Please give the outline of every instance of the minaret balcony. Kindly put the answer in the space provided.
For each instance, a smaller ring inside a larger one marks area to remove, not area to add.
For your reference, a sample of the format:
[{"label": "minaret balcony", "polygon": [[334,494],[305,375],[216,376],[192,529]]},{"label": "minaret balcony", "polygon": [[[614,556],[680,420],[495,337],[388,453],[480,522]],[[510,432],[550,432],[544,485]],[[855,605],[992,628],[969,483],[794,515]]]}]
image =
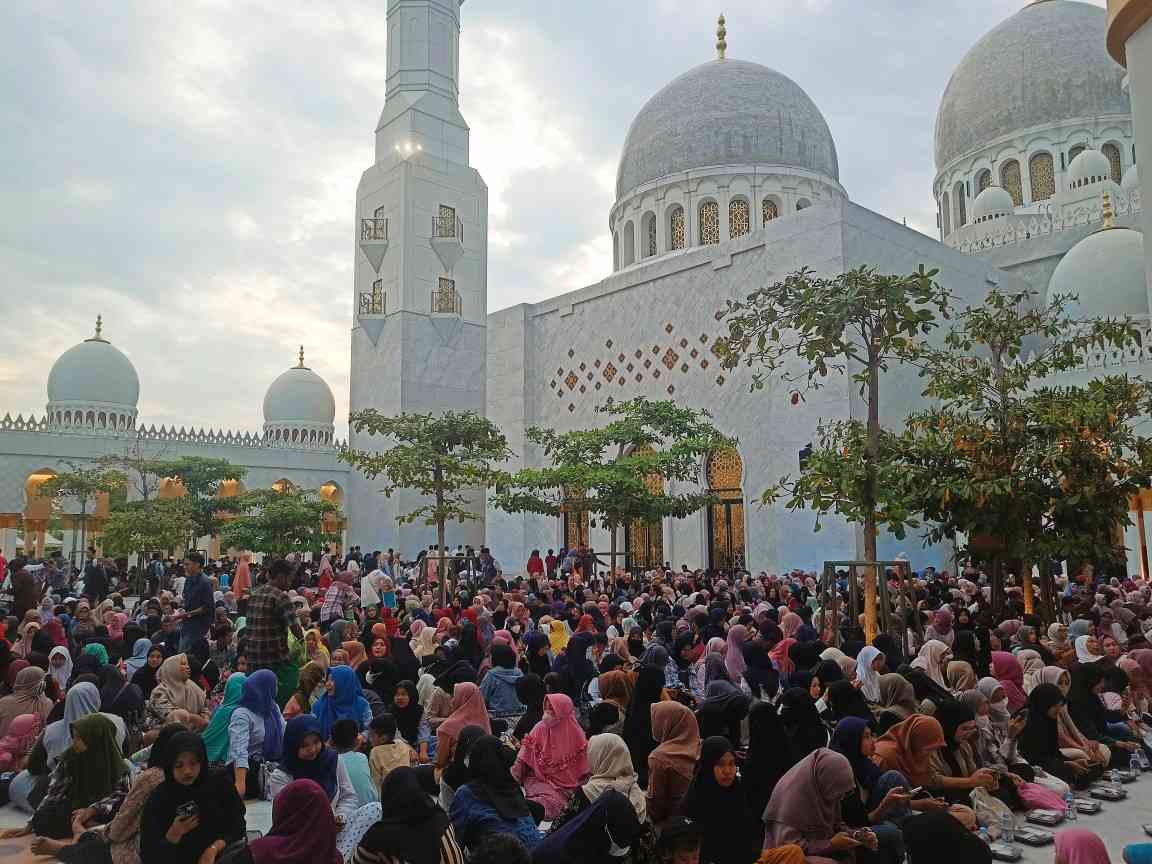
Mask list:
[{"label": "minaret balcony", "polygon": [[453,212],[448,214],[441,214],[433,217],[430,243],[447,271],[451,272],[463,254],[463,223]]},{"label": "minaret balcony", "polygon": [[388,218],[375,218],[361,218],[360,223],[360,248],[376,273],[378,274],[388,248]]}]

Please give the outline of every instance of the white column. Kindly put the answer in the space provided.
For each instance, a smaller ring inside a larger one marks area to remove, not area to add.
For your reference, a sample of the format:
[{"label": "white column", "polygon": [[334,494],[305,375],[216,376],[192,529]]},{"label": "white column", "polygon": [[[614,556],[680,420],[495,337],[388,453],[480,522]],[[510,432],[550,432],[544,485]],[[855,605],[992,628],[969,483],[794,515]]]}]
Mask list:
[{"label": "white column", "polygon": [[[1152,152],[1152,22],[1148,22],[1133,34],[1126,43],[1130,101],[1131,101],[1137,162],[1140,167],[1140,183],[1141,199],[1144,203],[1141,216],[1143,230],[1146,237],[1152,237]],[[1152,243],[1145,243],[1146,273],[1152,273]]]}]

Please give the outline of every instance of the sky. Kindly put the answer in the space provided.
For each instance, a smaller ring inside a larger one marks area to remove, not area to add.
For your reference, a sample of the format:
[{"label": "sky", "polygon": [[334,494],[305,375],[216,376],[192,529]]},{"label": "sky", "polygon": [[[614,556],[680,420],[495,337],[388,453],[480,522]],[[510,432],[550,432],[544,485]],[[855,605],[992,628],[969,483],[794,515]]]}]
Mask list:
[{"label": "sky", "polygon": [[[260,431],[264,390],[305,345],[307,363],[327,380],[336,395],[338,436],[346,430],[353,287],[355,187],[373,157],[373,132],[385,99],[386,0],[182,0],[6,0],[0,6],[0,377],[0,413],[43,415],[47,372],[61,351],[91,334],[97,313],[103,315],[105,336],[133,359],[141,380],[140,423]],[[1024,0],[771,0],[638,0],[468,0],[462,8],[460,108],[471,129],[471,160],[490,188],[489,309],[542,299],[596,282],[611,271],[611,240],[607,226],[618,158],[630,122],[648,98],[680,73],[714,57],[715,17],[726,14],[728,56],[768,65],[798,81],[824,113],[837,145],[841,182],[855,202],[934,236],[932,140],[936,109],[951,72],[977,38],[1026,4]]]}]

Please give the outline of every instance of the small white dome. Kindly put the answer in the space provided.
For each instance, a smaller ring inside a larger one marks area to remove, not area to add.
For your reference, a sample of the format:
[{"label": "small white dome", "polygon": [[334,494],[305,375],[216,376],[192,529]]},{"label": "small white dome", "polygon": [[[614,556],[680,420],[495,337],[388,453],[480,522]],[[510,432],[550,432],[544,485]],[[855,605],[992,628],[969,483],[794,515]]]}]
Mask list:
[{"label": "small white dome", "polygon": [[325,381],[311,369],[303,365],[303,358],[301,354],[301,364],[282,373],[271,385],[266,392],[263,405],[264,420],[266,424],[333,424],[335,413],[335,400],[331,390]]},{"label": "small white dome", "polygon": [[1071,163],[1068,170],[1069,189],[1076,189],[1109,179],[1111,175],[1111,164],[1108,158],[1099,151],[1092,149],[1084,149]]},{"label": "small white dome", "polygon": [[1114,228],[1095,232],[1072,247],[1059,263],[1050,280],[1048,291],[1049,301],[1057,295],[1076,295],[1079,303],[1070,303],[1067,310],[1073,318],[1145,316],[1149,313],[1148,291],[1145,270],[1143,235],[1134,229]]},{"label": "small white dome", "polygon": [[88,406],[106,406],[134,413],[138,402],[140,385],[137,372],[127,356],[101,336],[101,324],[98,319],[96,335],[74,346],[63,353],[52,366],[47,381],[47,394],[50,405],[82,404]]},{"label": "small white dome", "polygon": [[1132,165],[1123,175],[1121,183],[1121,189],[1126,194],[1130,194],[1139,187],[1138,165]]},{"label": "small white dome", "polygon": [[976,223],[1009,214],[1014,210],[1014,201],[1010,193],[1002,187],[996,186],[989,186],[976,197],[973,206],[973,222]]}]

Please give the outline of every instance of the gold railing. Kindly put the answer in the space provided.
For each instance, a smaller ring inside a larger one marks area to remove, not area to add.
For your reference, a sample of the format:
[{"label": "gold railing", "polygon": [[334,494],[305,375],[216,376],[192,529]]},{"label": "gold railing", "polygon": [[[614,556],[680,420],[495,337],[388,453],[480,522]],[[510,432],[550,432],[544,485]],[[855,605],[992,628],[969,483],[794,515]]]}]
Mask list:
[{"label": "gold railing", "polygon": [[436,239],[456,239],[463,243],[463,225],[461,220],[457,217],[453,215],[433,216],[433,230],[432,237]]},{"label": "gold railing", "polygon": [[453,286],[445,286],[431,291],[431,313],[462,315],[462,298]]},{"label": "gold railing", "polygon": [[361,229],[360,242],[367,242],[388,241],[388,219],[384,218],[362,218],[360,221]]},{"label": "gold railing", "polygon": [[381,292],[359,292],[358,315],[385,315],[385,295]]}]

